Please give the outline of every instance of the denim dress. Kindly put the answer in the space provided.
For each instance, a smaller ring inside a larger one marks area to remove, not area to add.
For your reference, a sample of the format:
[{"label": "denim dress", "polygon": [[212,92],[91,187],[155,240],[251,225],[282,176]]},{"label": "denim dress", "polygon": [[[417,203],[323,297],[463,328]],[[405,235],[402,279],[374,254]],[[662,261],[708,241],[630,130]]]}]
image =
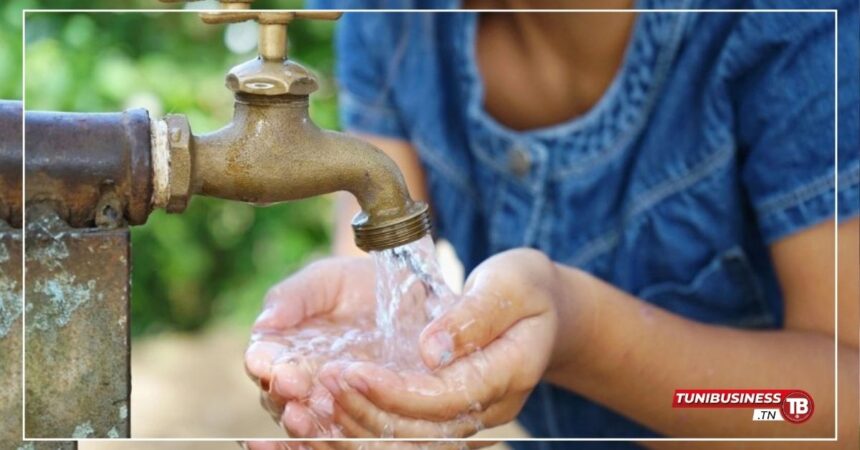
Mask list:
[{"label": "denim dress", "polygon": [[[337,26],[337,72],[342,125],[347,130],[405,140],[417,149],[426,176],[437,236],[452,243],[467,272],[495,253],[522,246],[539,249],[558,263],[578,267],[637,297],[679,315],[700,322],[750,328],[779,328],[782,323],[782,299],[767,245],[838,215],[840,221],[855,217],[860,209],[858,22],[857,2],[839,3],[839,72],[835,74],[835,16],[828,12],[648,12],[655,8],[708,8],[696,2],[642,2],[621,67],[599,102],[583,115],[554,126],[517,132],[496,121],[483,107],[484,92],[474,53],[478,13],[461,12],[413,13],[347,13]],[[655,432],[575,393],[543,383],[534,390],[518,419],[534,437],[655,437]],[[457,2],[403,2],[367,1],[350,3],[349,7],[458,7]],[[786,2],[720,2],[720,8],[787,8]],[[635,445],[628,442],[598,442],[591,448],[627,448]],[[535,443],[527,448],[549,448],[549,443]]]}]

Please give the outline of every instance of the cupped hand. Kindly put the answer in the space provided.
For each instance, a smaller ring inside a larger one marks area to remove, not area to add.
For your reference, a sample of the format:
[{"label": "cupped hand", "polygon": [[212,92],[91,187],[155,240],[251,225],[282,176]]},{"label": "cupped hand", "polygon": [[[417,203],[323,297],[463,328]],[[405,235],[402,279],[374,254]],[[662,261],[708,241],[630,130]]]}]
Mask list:
[{"label": "cupped hand", "polygon": [[240,443],[242,447],[251,450],[398,450],[402,449],[413,450],[465,450],[493,445],[493,442],[481,441],[428,441],[420,442],[398,441],[342,441],[249,441]]},{"label": "cupped hand", "polygon": [[556,266],[543,254],[534,250],[518,249],[495,255],[476,268],[467,281],[463,299],[427,326],[420,336],[420,347],[423,360],[433,371],[398,371],[370,362],[329,362],[319,370],[320,380],[334,398],[332,419],[347,437],[391,437],[408,438],[461,437],[472,435],[484,427],[492,427],[514,420],[531,391],[541,379],[553,356],[557,338],[558,318],[554,302],[560,288]]},{"label": "cupped hand", "polygon": [[253,339],[245,355],[246,372],[261,386],[261,403],[292,435],[324,434],[333,428],[325,419],[331,416],[333,405],[330,392],[314,381],[318,370],[323,364],[335,360],[371,360],[376,346],[371,337],[374,329],[375,293],[375,271],[373,261],[366,257],[342,257],[323,260],[312,264],[273,287],[266,295],[264,309],[252,329]]}]

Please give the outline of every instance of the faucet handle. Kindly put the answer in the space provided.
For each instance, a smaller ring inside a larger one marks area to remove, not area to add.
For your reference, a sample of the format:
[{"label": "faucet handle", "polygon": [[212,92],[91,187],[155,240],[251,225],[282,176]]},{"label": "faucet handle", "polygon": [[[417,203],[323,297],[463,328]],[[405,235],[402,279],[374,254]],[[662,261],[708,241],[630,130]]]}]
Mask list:
[{"label": "faucet handle", "polygon": [[255,0],[219,0],[220,5],[222,9],[229,10],[237,10],[250,9],[250,5]]},{"label": "faucet handle", "polygon": [[337,20],[343,13],[335,11],[265,11],[237,10],[233,9],[199,13],[203,22],[209,24],[235,23],[251,20],[256,21],[259,25],[258,49],[259,57],[235,67],[228,73],[226,83],[232,91],[257,95],[308,95],[317,89],[317,83],[312,73],[300,65],[287,59],[287,25],[297,19],[320,20]]},{"label": "faucet handle", "polygon": [[[249,9],[251,3],[255,0],[219,0],[220,8],[230,10],[234,10]],[[202,0],[159,0],[160,2],[165,3],[177,3],[196,2]]]},{"label": "faucet handle", "polygon": [[[257,95],[309,95],[319,87],[312,73],[300,65],[287,59],[287,25],[295,19],[320,20],[337,20],[343,13],[336,11],[288,11],[250,10],[251,3],[255,0],[219,0],[221,10],[215,11],[207,11],[199,13],[202,21],[207,24],[219,24],[236,23],[251,20],[256,21],[259,25],[258,48],[259,58],[243,63],[231,69],[226,78],[226,86],[235,92]],[[159,0],[164,3],[179,3],[198,0]]]},{"label": "faucet handle", "polygon": [[268,60],[282,60],[287,57],[286,34],[287,25],[294,20],[298,19],[319,20],[336,20],[341,17],[342,13],[337,11],[276,11],[224,10],[219,11],[205,12],[199,14],[203,22],[209,24],[236,23],[251,20],[257,21],[260,26],[258,47],[261,58]]},{"label": "faucet handle", "polygon": [[[295,19],[320,20],[337,20],[342,16],[342,12],[338,11],[286,11],[248,10],[246,6],[245,8],[227,8],[217,11],[208,11],[200,14],[203,21],[209,24],[232,23],[240,22],[250,20],[254,20],[262,24],[270,24],[287,25]],[[243,3],[248,6],[252,0],[245,0],[243,1],[234,3]]]},{"label": "faucet handle", "polygon": [[298,19],[319,20],[338,20],[343,13],[339,11],[248,11],[225,10],[200,13],[200,17],[204,23],[213,24],[244,22],[248,20],[253,20],[260,24],[260,34],[257,46],[263,59],[276,61],[285,59],[287,55],[287,25],[294,20]]}]

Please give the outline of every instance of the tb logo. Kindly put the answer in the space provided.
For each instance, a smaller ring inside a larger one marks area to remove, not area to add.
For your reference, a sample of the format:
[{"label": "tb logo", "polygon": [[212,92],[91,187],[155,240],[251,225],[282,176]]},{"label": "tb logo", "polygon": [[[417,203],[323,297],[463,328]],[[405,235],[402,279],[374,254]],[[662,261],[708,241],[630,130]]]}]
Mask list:
[{"label": "tb logo", "polygon": [[810,395],[803,391],[795,391],[786,395],[781,406],[781,414],[786,421],[798,424],[807,421],[813,413],[814,409],[814,403]]}]

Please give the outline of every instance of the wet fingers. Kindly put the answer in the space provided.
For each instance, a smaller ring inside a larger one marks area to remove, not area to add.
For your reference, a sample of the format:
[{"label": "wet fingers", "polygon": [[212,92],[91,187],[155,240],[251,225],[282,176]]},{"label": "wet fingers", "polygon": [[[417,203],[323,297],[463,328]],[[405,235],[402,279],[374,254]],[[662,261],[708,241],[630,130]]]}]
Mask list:
[{"label": "wet fingers", "polygon": [[291,437],[305,438],[310,437],[318,437],[317,423],[311,410],[306,406],[298,402],[289,402],[285,405],[281,419],[282,425]]},{"label": "wet fingers", "polygon": [[[438,374],[430,374],[418,372],[396,372],[374,363],[353,363],[343,371],[343,378],[348,386],[361,393],[381,410],[403,416],[434,421],[453,420],[464,411],[480,409],[480,405],[491,403],[504,389],[504,381],[496,377],[485,377],[481,375],[487,370],[476,370],[472,361],[459,361]],[[476,360],[484,358],[473,355],[469,357]]]}]

